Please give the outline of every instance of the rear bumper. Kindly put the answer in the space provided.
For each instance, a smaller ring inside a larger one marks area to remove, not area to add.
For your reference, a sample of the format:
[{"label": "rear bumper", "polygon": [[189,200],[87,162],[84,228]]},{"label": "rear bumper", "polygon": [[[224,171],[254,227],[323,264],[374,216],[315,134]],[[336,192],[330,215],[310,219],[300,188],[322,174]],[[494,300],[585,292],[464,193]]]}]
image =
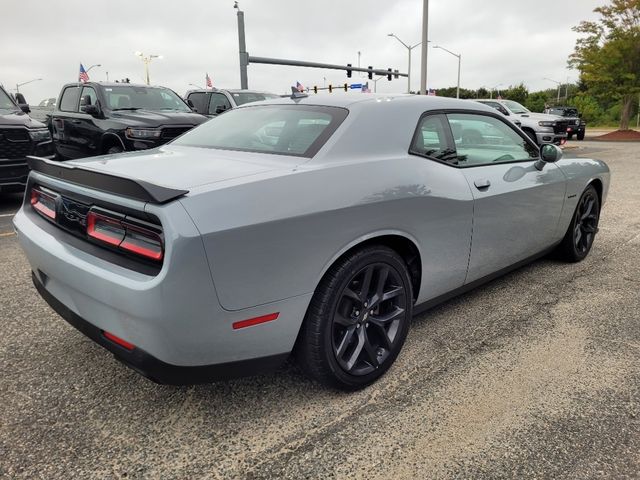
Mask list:
[{"label": "rear bumper", "polygon": [[42,297],[54,311],[79,331],[109,351],[120,361],[137,372],[157,383],[173,385],[186,385],[202,383],[264,373],[274,370],[283,364],[288,357],[287,353],[278,355],[220,364],[192,366],[193,367],[174,365],[161,361],[140,348],[129,350],[109,340],[103,335],[103,331],[73,312],[48,292],[36,275],[32,271],[32,278],[34,285]]}]

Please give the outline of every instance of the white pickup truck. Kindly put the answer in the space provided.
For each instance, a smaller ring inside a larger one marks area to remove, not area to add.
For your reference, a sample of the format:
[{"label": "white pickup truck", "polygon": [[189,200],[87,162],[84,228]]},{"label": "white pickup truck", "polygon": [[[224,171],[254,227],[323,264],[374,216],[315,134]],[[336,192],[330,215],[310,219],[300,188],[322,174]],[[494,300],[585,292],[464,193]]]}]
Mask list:
[{"label": "white pickup truck", "polygon": [[517,102],[511,100],[497,99],[481,99],[476,101],[497,109],[506,116],[510,118],[515,118],[521,122],[521,129],[539,146],[552,143],[558,145],[565,143],[567,135],[568,120],[559,116],[532,112]]}]

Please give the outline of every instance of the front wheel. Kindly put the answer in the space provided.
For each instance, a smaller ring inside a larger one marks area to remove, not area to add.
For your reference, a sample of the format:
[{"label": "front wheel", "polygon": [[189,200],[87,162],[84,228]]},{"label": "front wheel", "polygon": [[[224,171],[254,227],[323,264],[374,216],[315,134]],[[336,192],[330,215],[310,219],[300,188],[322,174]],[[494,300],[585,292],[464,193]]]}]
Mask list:
[{"label": "front wheel", "polygon": [[411,282],[405,263],[395,251],[383,246],[371,246],[355,252],[338,261],[327,273],[315,292],[305,318],[296,349],[299,362],[307,374],[326,385],[343,390],[356,390],[371,384],[386,372],[396,359],[406,339],[412,314],[413,298]]},{"label": "front wheel", "polygon": [[115,154],[123,152],[123,149],[119,146],[113,146],[109,148],[106,153],[109,154]]},{"label": "front wheel", "polygon": [[593,185],[589,185],[585,190],[579,200],[571,222],[564,238],[558,248],[558,251],[562,259],[571,262],[578,262],[586,258],[593,244],[598,228],[600,209],[600,204],[597,192]]},{"label": "front wheel", "polygon": [[580,141],[584,140],[585,136],[585,131],[579,131],[577,134],[577,139]]}]

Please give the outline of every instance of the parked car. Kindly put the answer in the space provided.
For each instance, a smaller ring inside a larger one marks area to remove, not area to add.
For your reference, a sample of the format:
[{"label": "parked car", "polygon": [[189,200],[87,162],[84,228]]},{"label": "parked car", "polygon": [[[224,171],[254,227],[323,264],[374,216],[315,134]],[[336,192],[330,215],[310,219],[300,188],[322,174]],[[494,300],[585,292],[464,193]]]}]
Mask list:
[{"label": "parked car", "polygon": [[18,93],[15,99],[0,85],[0,192],[15,191],[20,191],[24,190],[28,176],[27,155],[36,155],[46,158],[52,158],[53,152],[50,133],[43,124],[29,117],[30,108],[22,94]]},{"label": "parked car", "polygon": [[541,146],[548,143],[559,145],[563,144],[567,138],[567,133],[568,121],[558,116],[531,112],[528,109],[517,102],[511,100],[497,99],[482,99],[475,101],[494,108],[503,114],[508,117],[512,116],[521,121],[521,128],[537,145]]},{"label": "parked car", "polygon": [[270,99],[279,98],[279,96],[271,93],[249,90],[206,89],[201,90],[193,90],[189,91],[184,95],[187,102],[195,111],[209,117],[213,117],[230,109],[248,103]]},{"label": "parked car", "polygon": [[592,246],[609,186],[609,167],[598,160],[562,158],[562,150],[551,144],[539,149],[525,134],[492,108],[466,101],[432,96],[374,95],[280,99],[234,108],[163,146],[152,150],[59,163],[34,158],[25,201],[13,222],[33,272],[33,282],[44,299],[66,320],[140,373],[159,382],[175,384],[197,383],[276,368],[293,352],[306,372],[325,384],[349,390],[368,386],[390,368],[405,341],[412,315],[553,250],[570,263],[586,258]]},{"label": "parked car", "polygon": [[168,88],[124,83],[89,82],[82,84],[75,83],[65,85],[60,93],[58,102],[51,116],[51,128],[56,155],[60,159],[70,159],[126,151],[151,149],[167,142],[207,120],[192,111],[182,98]]},{"label": "parked car", "polygon": [[573,137],[573,135],[576,135],[577,139],[581,141],[584,140],[586,129],[586,121],[582,119],[582,115],[576,107],[558,106],[546,108],[543,113],[547,114],[560,116],[568,120],[567,136],[570,141]]}]

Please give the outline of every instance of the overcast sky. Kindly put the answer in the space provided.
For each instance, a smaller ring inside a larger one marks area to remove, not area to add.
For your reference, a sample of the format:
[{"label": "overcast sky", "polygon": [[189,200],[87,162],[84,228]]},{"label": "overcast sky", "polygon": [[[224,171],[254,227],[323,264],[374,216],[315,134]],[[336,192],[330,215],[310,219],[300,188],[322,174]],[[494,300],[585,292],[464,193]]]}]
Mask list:
[{"label": "overcast sky", "polygon": [[[63,83],[77,80],[79,61],[87,68],[93,64],[102,64],[89,72],[92,81],[127,77],[133,82],[143,82],[143,64],[134,51],[164,56],[151,64],[151,83],[170,87],[182,95],[192,83],[203,85],[206,71],[212,77],[214,86],[221,88],[239,88],[239,68],[236,11],[231,0],[182,0],[178,2],[151,0],[111,0],[104,2],[69,0],[24,0],[7,2],[3,8],[5,20],[0,31],[0,82],[12,90],[17,84],[42,76],[43,80],[20,88],[31,104],[38,104],[43,98],[57,96]],[[577,78],[577,72],[566,69],[566,61],[574,46],[576,35],[570,28],[582,20],[596,18],[592,10],[606,0],[555,1],[547,0],[528,2],[508,0],[430,0],[429,40],[462,55],[462,87],[473,88],[524,83],[532,90],[553,87],[544,77],[564,81]],[[421,40],[422,0],[360,1],[329,0],[297,2],[281,0],[239,0],[246,19],[247,49],[251,55],[357,65],[360,50],[361,66],[407,70],[407,50],[387,33],[393,32],[406,43],[415,44]],[[324,76],[327,83],[342,84],[347,80],[344,72],[253,64],[249,66],[249,88],[285,93],[297,80],[306,86],[322,85]],[[456,85],[457,59],[442,50],[428,48],[428,86],[434,88]],[[406,78],[390,81],[383,79],[378,82],[378,92],[402,92],[406,90]],[[419,89],[421,47],[413,52],[412,89]]]}]

